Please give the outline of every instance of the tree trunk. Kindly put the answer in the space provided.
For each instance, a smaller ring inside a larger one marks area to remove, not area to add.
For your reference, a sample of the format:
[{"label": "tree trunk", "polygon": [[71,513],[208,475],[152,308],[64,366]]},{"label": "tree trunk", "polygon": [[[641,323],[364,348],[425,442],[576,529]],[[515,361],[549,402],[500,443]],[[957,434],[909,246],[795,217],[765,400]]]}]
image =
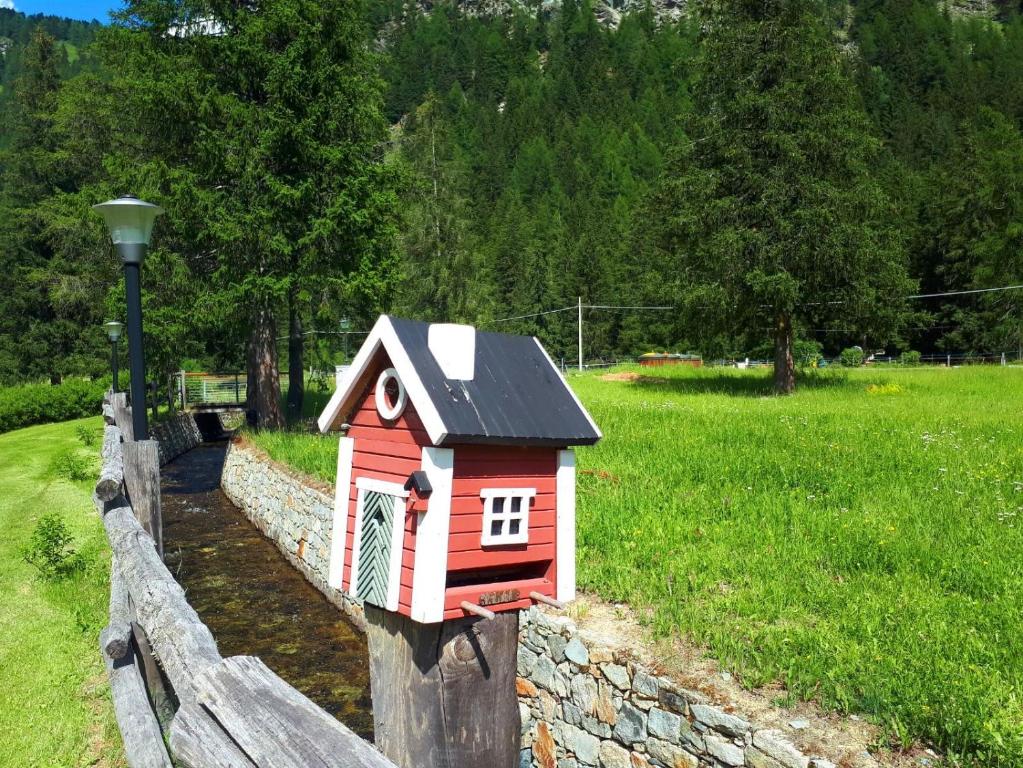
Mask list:
[{"label": "tree trunk", "polygon": [[793,335],[791,317],[786,314],[777,317],[775,331],[774,384],[775,389],[778,394],[791,394],[795,388],[795,368],[793,356]]},{"label": "tree trunk", "polygon": [[265,305],[256,309],[253,316],[251,332],[249,370],[250,389],[248,402],[250,410],[255,410],[255,427],[262,428],[278,429],[284,427],[284,419],[281,410],[281,397],[276,344],[276,325],[271,309]]},{"label": "tree trunk", "polygon": [[289,383],[287,399],[287,417],[289,424],[301,420],[304,397],[304,348],[301,317],[299,311],[297,295],[293,292],[289,297]]},{"label": "tree trunk", "polygon": [[[247,413],[254,414],[256,410],[256,401],[258,389],[257,364],[256,348],[254,343],[255,333],[252,332],[247,343],[246,356],[246,398],[245,405]],[[249,426],[255,426],[254,421]]]}]

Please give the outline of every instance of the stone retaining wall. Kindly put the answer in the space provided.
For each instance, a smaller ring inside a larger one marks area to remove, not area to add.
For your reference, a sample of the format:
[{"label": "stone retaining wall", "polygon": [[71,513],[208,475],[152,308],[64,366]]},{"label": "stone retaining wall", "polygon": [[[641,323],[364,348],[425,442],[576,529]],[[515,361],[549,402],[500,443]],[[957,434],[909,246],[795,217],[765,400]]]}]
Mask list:
[{"label": "stone retaining wall", "polygon": [[776,768],[835,768],[829,761],[805,756],[778,730],[760,729],[746,720],[711,704],[704,694],[686,689],[634,662],[628,649],[608,647],[606,642],[587,635],[566,617],[551,615],[535,607],[520,614],[517,691],[519,696],[522,733],[521,768],[647,768],[654,765],[669,768],[725,767]]},{"label": "stone retaining wall", "polygon": [[[829,761],[804,755],[778,730],[761,729],[737,715],[715,706],[700,692],[688,690],[634,662],[628,649],[608,647],[607,642],[581,631],[570,619],[534,608],[520,613],[517,683],[522,733],[521,768],[696,768],[700,766],[716,768],[835,768]],[[361,606],[326,584],[333,499],[328,490],[314,488],[271,462],[263,453],[250,446],[232,442],[226,458],[222,481],[223,491],[319,590],[349,615],[360,628],[365,626]]]},{"label": "stone retaining wall", "polygon": [[181,413],[167,420],[153,425],[151,429],[152,438],[158,441],[159,456],[161,465],[165,464],[203,442],[203,437],[191,413]]},{"label": "stone retaining wall", "polygon": [[329,546],[333,516],[333,497],[329,493],[314,487],[277,466],[261,451],[248,444],[233,441],[229,444],[220,484],[224,492],[304,576],[335,605],[343,610],[358,628],[366,629],[362,606],[340,591],[328,586]]}]

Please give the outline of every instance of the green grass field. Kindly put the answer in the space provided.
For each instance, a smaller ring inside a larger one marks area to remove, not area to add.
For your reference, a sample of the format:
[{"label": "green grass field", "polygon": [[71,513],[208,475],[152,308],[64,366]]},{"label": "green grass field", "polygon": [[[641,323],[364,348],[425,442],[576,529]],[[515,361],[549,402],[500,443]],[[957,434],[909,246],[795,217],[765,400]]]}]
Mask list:
[{"label": "green grass field", "polygon": [[[606,381],[597,373],[570,379],[607,437],[596,447],[579,451],[579,579],[581,587],[610,600],[631,603],[659,635],[680,634],[700,644],[750,687],[781,680],[792,694],[840,711],[864,713],[885,726],[895,742],[922,738],[977,765],[1023,766],[1023,484],[1023,368],[899,369],[825,372],[803,380],[794,397],[773,397],[763,371],[644,369],[637,381]],[[337,440],[287,433],[255,436],[271,455],[322,479],[333,480]]]},{"label": "green grass field", "polygon": [[[33,427],[0,435],[0,585],[0,764],[5,767],[102,766],[108,768],[125,765],[98,646],[98,633],[107,621],[109,557],[102,525],[92,506],[91,489],[95,474],[78,483],[62,479],[53,464],[68,453],[91,463],[99,448],[86,448],[76,434],[81,425],[100,438],[102,427],[99,417],[68,423]],[[83,572],[58,582],[45,581],[21,556],[39,518],[50,511],[58,513],[70,529],[85,563]]]}]

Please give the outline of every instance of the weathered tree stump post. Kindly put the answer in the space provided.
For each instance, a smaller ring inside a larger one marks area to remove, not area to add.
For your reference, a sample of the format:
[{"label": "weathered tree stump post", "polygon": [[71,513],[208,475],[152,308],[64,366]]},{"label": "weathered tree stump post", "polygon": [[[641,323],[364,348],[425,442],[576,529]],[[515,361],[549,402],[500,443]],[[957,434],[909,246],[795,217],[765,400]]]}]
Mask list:
[{"label": "weathered tree stump post", "polygon": [[154,440],[126,442],[123,447],[124,461],[124,480],[132,508],[142,526],[153,538],[156,544],[157,551],[162,559],[163,555],[162,520],[160,493],[159,442]]},{"label": "weathered tree stump post", "polygon": [[127,403],[127,395],[123,392],[117,392],[112,394],[110,401],[113,413],[115,423],[121,430],[123,438],[126,442],[134,441],[134,432],[131,407]]},{"label": "weathered tree stump post", "polygon": [[518,626],[518,615],[514,612],[498,614],[494,620],[469,618],[424,625],[396,613],[365,605],[367,620],[375,742],[387,757],[403,768],[515,768],[519,760],[520,724],[515,682]]}]

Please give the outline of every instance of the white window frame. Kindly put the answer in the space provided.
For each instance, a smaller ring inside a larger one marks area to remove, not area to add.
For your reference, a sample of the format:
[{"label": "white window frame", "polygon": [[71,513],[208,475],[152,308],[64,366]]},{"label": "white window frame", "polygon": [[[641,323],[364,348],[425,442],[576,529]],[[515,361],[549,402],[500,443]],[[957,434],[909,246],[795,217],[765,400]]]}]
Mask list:
[{"label": "white window frame", "polygon": [[[529,507],[536,494],[536,488],[490,488],[481,490],[480,494],[484,504],[482,539],[481,546],[498,546],[528,543],[529,527]],[[509,521],[515,519],[520,520],[519,531],[516,535],[504,532]],[[504,500],[502,512],[499,517],[494,510],[494,500],[499,498]],[[520,499],[519,514],[511,515],[511,501],[516,498]],[[492,534],[493,523],[502,520],[502,534]]]},{"label": "white window frame", "polygon": [[[380,417],[386,421],[395,421],[401,416],[407,404],[407,393],[403,383],[394,367],[382,371],[377,381],[375,391],[375,404]],[[393,379],[397,385],[398,391],[397,397],[393,405],[389,405],[386,390],[387,383]]]}]

